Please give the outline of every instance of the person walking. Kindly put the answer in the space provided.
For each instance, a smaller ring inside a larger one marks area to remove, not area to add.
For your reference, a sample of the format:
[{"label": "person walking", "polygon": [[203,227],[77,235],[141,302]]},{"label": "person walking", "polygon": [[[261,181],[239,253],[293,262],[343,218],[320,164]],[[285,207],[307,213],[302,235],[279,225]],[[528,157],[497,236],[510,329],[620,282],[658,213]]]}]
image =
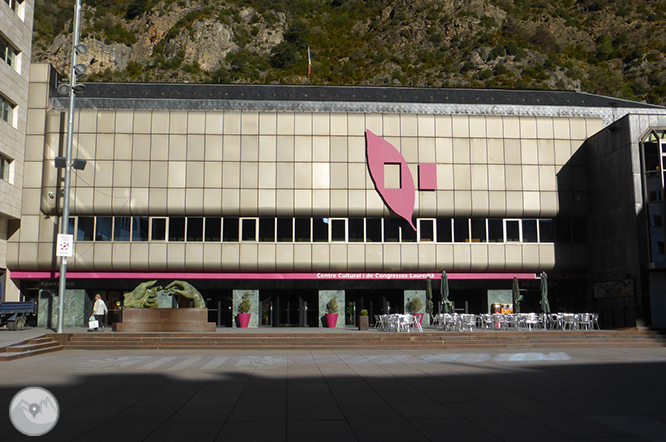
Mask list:
[{"label": "person walking", "polygon": [[[98,322],[103,331],[106,324],[106,314],[108,313],[108,309],[106,304],[101,298],[101,294],[95,294],[95,302],[93,306],[93,314],[95,318]],[[96,327],[95,330],[99,330]]]}]

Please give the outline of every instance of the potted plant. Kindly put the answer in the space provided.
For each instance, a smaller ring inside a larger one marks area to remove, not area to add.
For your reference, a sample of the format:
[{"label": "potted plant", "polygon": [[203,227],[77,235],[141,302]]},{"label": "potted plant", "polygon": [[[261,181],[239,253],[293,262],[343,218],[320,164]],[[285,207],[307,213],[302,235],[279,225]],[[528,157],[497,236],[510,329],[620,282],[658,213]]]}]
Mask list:
[{"label": "potted plant", "polygon": [[335,328],[337,323],[338,314],[337,297],[333,297],[326,305],[326,318],[327,324],[329,328]]},{"label": "potted plant", "polygon": [[243,296],[241,301],[238,307],[238,318],[239,324],[241,328],[247,328],[250,320],[251,314],[250,312],[251,308],[251,303],[249,298],[249,294],[247,291]]},{"label": "potted plant", "polygon": [[360,313],[359,322],[359,330],[369,330],[369,315],[367,310],[366,309],[362,309]]},{"label": "potted plant", "polygon": [[407,309],[408,307],[408,312],[412,314],[416,317],[420,324],[422,324],[423,316],[422,310],[423,308],[423,304],[421,300],[417,297],[413,297],[410,301],[408,298]]}]

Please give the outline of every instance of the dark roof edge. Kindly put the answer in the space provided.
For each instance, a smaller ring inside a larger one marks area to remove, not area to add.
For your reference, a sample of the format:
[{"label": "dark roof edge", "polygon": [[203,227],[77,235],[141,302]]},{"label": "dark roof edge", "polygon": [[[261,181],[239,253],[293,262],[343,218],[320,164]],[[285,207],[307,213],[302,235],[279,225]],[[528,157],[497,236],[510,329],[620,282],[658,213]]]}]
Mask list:
[{"label": "dark roof edge", "polygon": [[171,100],[216,100],[281,101],[354,102],[444,104],[463,104],[547,106],[595,107],[606,108],[666,109],[666,107],[582,92],[566,91],[436,88],[361,86],[276,85],[213,84],[155,83],[86,83],[86,91],[77,95],[84,98],[144,99]]}]

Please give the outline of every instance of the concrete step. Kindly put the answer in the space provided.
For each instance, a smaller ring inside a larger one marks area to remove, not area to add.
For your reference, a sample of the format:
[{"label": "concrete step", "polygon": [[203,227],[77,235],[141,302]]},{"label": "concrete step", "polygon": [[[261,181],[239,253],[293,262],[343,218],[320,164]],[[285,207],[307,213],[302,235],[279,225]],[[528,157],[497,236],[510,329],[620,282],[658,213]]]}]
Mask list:
[{"label": "concrete step", "polygon": [[52,337],[46,336],[35,338],[0,349],[0,361],[7,361],[59,351],[63,350],[66,348]]},{"label": "concrete step", "polygon": [[329,333],[252,333],[244,332],[214,333],[103,333],[70,335],[66,347],[74,349],[256,349],[295,349],[312,350],[335,349],[404,349],[417,348],[422,349],[529,348],[546,347],[550,348],[565,347],[573,348],[598,347],[643,347],[666,346],[666,341],[657,333],[641,329],[629,329],[617,331],[480,331],[466,333],[440,332],[410,333],[365,332]]}]

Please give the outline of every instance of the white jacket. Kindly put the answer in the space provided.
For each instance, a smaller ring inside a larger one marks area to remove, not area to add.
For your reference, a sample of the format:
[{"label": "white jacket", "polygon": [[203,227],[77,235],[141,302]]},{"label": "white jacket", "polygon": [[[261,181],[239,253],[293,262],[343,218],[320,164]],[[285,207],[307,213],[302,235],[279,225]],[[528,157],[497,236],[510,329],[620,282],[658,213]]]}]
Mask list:
[{"label": "white jacket", "polygon": [[108,311],[107,307],[104,301],[100,299],[97,299],[94,304],[93,309],[93,315],[105,315]]}]

